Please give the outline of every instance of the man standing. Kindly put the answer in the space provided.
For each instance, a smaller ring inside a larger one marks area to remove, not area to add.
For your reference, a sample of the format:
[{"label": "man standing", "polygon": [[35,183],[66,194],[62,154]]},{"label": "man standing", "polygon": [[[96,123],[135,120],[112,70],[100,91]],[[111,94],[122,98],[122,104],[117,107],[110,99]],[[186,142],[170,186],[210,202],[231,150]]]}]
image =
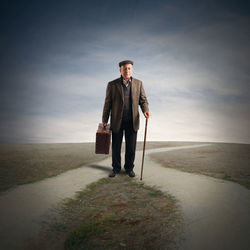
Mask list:
[{"label": "man standing", "polygon": [[136,176],[133,170],[134,166],[135,152],[136,148],[137,132],[139,128],[139,113],[138,106],[140,105],[142,112],[147,119],[150,115],[148,107],[148,103],[143,86],[142,81],[132,77],[133,69],[133,61],[129,60],[126,60],[119,63],[121,77],[109,82],[107,86],[102,118],[103,125],[106,126],[111,112],[112,147],[112,165],[113,169],[109,176],[109,177],[113,177],[121,171],[121,148],[123,136],[123,131],[125,131],[125,140],[126,144],[125,157],[125,163],[124,167],[127,174],[131,177]]}]

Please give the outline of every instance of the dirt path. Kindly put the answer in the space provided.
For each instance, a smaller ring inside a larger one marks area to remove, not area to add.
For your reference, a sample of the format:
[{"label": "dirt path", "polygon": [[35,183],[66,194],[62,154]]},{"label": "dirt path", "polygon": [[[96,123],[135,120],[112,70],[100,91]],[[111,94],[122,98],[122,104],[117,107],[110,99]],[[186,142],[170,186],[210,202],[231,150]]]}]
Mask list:
[{"label": "dirt path", "polygon": [[[236,249],[247,250],[250,246],[250,212],[250,191],[244,187],[236,183],[222,180],[202,175],[187,173],[173,169],[168,168],[164,168],[152,161],[146,156],[145,161],[145,165],[143,181],[149,185],[155,185],[163,191],[167,191],[176,197],[180,202],[186,223],[185,238],[186,239],[180,249],[187,250],[211,249],[218,250],[232,250]],[[137,153],[137,159],[140,157],[141,153]],[[139,176],[139,168],[137,168],[137,173]],[[138,166],[141,161],[138,161]]]},{"label": "dirt path", "polygon": [[[250,244],[248,237],[250,234],[249,223],[250,225],[250,191],[237,184],[200,175],[186,173],[171,169],[167,169],[152,161],[146,154],[143,181],[149,185],[157,185],[162,191],[167,191],[176,197],[179,201],[185,217],[186,224],[185,243],[181,248],[186,249],[248,249]],[[0,213],[1,219],[0,235],[1,249],[20,249],[24,240],[37,235],[42,216],[54,205],[64,198],[72,197],[76,191],[82,189],[92,182],[104,177],[106,177],[111,168],[111,159],[109,158],[103,161],[77,169],[69,171],[56,177],[47,179],[31,184],[22,185],[17,188],[4,193],[0,197]],[[200,145],[175,147],[147,150],[147,153],[181,149],[205,146],[210,146],[202,144]],[[135,169],[138,179],[140,174],[141,159],[142,153],[137,151],[135,164],[137,165]]]}]

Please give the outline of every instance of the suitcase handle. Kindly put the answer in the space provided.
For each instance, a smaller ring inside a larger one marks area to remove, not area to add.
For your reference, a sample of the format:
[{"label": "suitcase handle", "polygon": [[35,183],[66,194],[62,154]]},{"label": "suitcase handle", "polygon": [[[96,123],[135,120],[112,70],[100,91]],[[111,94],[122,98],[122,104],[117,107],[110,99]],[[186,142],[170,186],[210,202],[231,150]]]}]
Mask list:
[{"label": "suitcase handle", "polygon": [[100,129],[106,131],[106,132],[110,130],[110,125],[107,123],[104,127],[103,123],[99,123],[99,126],[98,131]]}]

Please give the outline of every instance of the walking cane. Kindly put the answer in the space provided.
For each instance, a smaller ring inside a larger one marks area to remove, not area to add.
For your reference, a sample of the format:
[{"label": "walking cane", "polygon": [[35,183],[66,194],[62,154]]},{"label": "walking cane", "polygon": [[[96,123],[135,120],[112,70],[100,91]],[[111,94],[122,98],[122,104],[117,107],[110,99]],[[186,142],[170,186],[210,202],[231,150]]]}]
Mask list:
[{"label": "walking cane", "polygon": [[142,159],[141,174],[140,180],[142,180],[143,171],[144,159],[145,149],[146,139],[147,129],[148,117],[146,117],[145,130],[144,139],[143,152]]}]

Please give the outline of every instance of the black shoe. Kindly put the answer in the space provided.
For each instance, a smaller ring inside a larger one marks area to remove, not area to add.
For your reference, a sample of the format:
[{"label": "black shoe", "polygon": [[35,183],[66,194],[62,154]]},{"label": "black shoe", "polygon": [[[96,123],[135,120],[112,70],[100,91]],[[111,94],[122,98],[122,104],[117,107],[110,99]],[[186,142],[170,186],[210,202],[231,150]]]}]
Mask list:
[{"label": "black shoe", "polygon": [[113,169],[109,175],[109,177],[112,177],[110,178],[115,177],[116,173]]},{"label": "black shoe", "polygon": [[116,177],[114,176],[120,172],[119,170],[115,170],[113,169],[109,175],[109,177]]},{"label": "black shoe", "polygon": [[135,177],[135,174],[133,170],[127,172],[130,178],[131,177]]}]

